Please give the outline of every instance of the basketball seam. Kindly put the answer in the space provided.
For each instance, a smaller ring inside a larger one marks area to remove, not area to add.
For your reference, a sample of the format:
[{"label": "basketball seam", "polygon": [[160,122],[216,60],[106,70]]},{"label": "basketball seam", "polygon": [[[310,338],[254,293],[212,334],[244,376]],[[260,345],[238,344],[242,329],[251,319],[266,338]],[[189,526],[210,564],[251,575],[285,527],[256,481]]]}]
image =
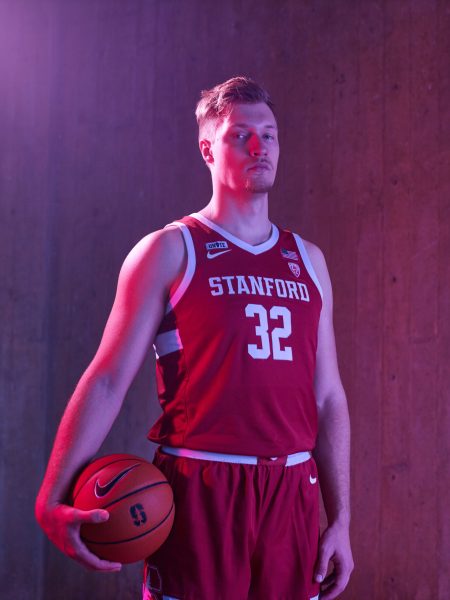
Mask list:
[{"label": "basketball seam", "polygon": [[101,509],[105,509],[122,500],[128,497],[155,486],[160,485],[168,485],[168,481],[163,481],[159,482],[156,482],[134,490],[98,508]]},{"label": "basketball seam", "polygon": [[173,511],[174,507],[174,502],[172,505],[167,515],[157,524],[152,528],[145,532],[131,538],[114,541],[108,541],[102,542],[90,540],[82,536],[81,537],[82,540],[90,544],[101,545],[108,545],[119,544],[128,542],[133,541],[142,537],[152,532],[156,529],[160,527],[169,517]]}]

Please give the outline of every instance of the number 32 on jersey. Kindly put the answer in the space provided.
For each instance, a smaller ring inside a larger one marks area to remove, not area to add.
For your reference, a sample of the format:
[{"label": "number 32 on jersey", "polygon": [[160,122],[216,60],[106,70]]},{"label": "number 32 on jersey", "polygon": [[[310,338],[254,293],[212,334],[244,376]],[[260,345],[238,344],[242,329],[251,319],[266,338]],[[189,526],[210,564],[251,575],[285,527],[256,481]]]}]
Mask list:
[{"label": "number 32 on jersey", "polygon": [[260,339],[260,345],[256,344],[248,344],[248,351],[251,356],[256,359],[266,359],[270,357],[272,350],[272,355],[275,360],[287,360],[292,361],[292,347],[288,346],[281,350],[280,339],[288,338],[292,332],[291,323],[291,313],[287,307],[279,306],[272,306],[269,312],[269,316],[271,320],[278,320],[281,316],[282,320],[282,327],[276,327],[272,328],[269,335],[269,326],[268,311],[264,306],[257,304],[248,304],[245,308],[245,313],[248,318],[258,318],[258,322],[255,326],[255,333]]}]

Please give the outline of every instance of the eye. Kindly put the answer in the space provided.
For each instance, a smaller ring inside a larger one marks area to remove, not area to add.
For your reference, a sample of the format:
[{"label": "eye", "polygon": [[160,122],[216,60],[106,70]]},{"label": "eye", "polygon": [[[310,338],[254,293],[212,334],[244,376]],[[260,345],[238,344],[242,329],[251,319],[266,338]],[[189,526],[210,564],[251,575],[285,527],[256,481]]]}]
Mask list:
[{"label": "eye", "polygon": [[[242,140],[246,138],[247,138],[248,134],[243,132],[238,132],[240,133],[236,133],[232,136],[236,139]],[[275,136],[272,135],[268,133],[264,134],[263,135],[264,138],[272,141],[275,140]]]}]

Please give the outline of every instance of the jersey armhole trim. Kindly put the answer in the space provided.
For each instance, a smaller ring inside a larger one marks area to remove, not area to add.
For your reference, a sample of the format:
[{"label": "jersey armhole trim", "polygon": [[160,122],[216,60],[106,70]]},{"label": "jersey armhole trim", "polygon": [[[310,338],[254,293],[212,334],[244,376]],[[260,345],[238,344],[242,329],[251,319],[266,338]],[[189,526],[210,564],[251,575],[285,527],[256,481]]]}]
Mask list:
[{"label": "jersey armhole trim", "polygon": [[196,266],[196,261],[195,250],[191,234],[187,226],[183,222],[175,221],[165,226],[164,228],[174,225],[180,228],[183,236],[187,252],[187,264],[183,279],[173,294],[169,299],[166,308],[165,314],[168,314],[176,305],[180,300],[186,291],[194,275]]},{"label": "jersey armhole trim", "polygon": [[304,264],[311,278],[315,284],[319,292],[323,301],[323,292],[318,278],[311,262],[302,238],[298,234],[292,233],[295,239]]}]

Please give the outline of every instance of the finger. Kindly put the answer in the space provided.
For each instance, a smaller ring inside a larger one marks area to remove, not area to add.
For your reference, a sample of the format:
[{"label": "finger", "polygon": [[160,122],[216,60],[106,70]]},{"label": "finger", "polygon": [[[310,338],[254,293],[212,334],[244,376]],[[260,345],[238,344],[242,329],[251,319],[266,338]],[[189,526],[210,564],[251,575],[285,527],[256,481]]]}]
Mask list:
[{"label": "finger", "polygon": [[325,578],[321,585],[322,589],[326,589],[335,583],[336,577],[334,572],[333,572]]},{"label": "finger", "polygon": [[334,578],[333,574],[324,580],[322,585],[327,587],[324,590],[321,585],[320,599],[327,600],[333,600],[339,596],[343,592],[347,585],[348,579],[346,580],[338,577]]},{"label": "finger", "polygon": [[85,544],[78,538],[73,539],[72,557],[86,567],[92,570],[99,570],[109,572],[116,572],[120,571],[122,567],[122,563],[108,561],[100,558],[89,550]]},{"label": "finger", "polygon": [[89,550],[83,541],[80,535],[80,526],[84,523],[99,523],[106,522],[110,516],[108,511],[100,509],[95,509],[90,511],[86,511],[76,510],[74,514],[74,522],[75,526],[72,528],[71,543],[71,549],[70,553],[71,557],[79,562],[84,566],[90,569],[95,570],[114,572],[120,571],[122,567],[121,563],[104,560],[100,558]]},{"label": "finger", "polygon": [[344,590],[347,587],[353,567],[353,563],[349,564],[339,562],[334,556],[335,567],[332,573],[327,577],[326,577],[321,586],[322,590],[321,597],[327,600],[332,600],[340,595]]},{"label": "finger", "polygon": [[110,562],[102,559],[93,554],[88,550],[81,552],[76,559],[79,562],[89,569],[92,570],[106,572],[120,572],[122,567],[121,563]]}]

